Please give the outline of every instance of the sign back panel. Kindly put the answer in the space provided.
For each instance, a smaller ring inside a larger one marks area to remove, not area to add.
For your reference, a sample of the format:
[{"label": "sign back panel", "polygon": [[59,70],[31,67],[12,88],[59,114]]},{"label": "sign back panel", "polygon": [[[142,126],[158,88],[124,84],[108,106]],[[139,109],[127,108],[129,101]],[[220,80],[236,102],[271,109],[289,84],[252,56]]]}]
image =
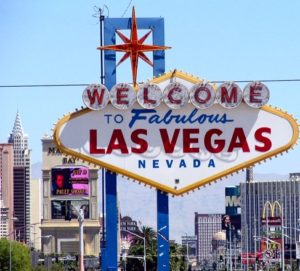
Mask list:
[{"label": "sign back panel", "polygon": [[[137,102],[129,109],[123,110],[117,109],[110,104],[103,110],[95,111],[84,109],[66,116],[57,123],[54,133],[54,140],[60,150],[70,155],[95,164],[175,195],[179,195],[219,179],[227,175],[238,171],[289,149],[296,143],[299,134],[297,122],[289,115],[279,110],[266,106],[260,108],[251,108],[245,103],[241,103],[237,108],[227,109],[218,104],[204,110],[199,109],[190,103],[178,109],[172,109],[163,103],[155,109],[143,109]],[[196,81],[187,81],[181,78],[176,79],[189,87]],[[167,80],[156,81],[163,87],[168,83],[170,79],[164,78]]]}]

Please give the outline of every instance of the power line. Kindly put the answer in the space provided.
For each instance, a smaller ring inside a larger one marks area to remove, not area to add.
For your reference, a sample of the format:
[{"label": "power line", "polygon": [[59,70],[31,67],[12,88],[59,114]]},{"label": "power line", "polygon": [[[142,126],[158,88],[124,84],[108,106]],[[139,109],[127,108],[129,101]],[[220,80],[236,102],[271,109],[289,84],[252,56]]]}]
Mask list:
[{"label": "power line", "polygon": [[130,0],[126,8],[121,17],[123,18],[130,6],[132,2],[132,0]]},{"label": "power line", "polygon": [[74,83],[75,84],[70,83],[72,84],[29,84],[11,85],[0,85],[0,88],[26,88],[43,87],[74,87],[87,86],[91,84],[83,83],[78,84]]},{"label": "power line", "polygon": [[[26,88],[45,87],[84,87],[89,85],[92,83],[67,83],[63,84],[24,84],[4,85],[0,85],[0,88]],[[239,83],[247,83],[256,81],[264,83],[274,83],[293,82],[300,82],[300,79],[265,79],[261,80],[237,80],[232,82]],[[210,83],[221,83],[228,82],[228,80],[211,80]]]},{"label": "power line", "polygon": [[[233,82],[238,83],[247,83],[256,81],[257,82],[268,83],[272,82],[276,83],[285,82],[300,82],[300,79],[264,79],[262,80],[238,80],[234,81],[233,79]],[[214,83],[221,83],[228,82],[228,80],[226,81],[217,80],[213,81],[209,81],[209,82]]]}]

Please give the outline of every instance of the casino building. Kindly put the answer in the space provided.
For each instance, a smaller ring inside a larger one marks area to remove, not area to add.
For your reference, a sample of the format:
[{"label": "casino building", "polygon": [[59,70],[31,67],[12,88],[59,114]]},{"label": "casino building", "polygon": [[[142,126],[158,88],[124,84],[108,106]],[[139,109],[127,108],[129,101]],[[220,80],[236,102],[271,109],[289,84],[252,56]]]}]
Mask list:
[{"label": "casino building", "polygon": [[300,212],[300,173],[291,173],[288,180],[260,181],[253,181],[240,184],[241,200],[241,213],[242,235],[242,249],[243,253],[253,253],[263,251],[262,242],[256,239],[255,236],[268,236],[272,239],[281,244],[282,243],[281,234],[281,218],[283,217],[284,232],[285,260],[296,258],[296,242],[299,241],[299,234],[296,228],[299,226]]},{"label": "casino building", "polygon": [[213,250],[212,242],[213,238],[214,235],[222,230],[222,214],[200,214],[196,212],[195,215],[195,234],[197,237],[197,262],[200,263],[210,260]]},{"label": "casino building", "polygon": [[84,255],[90,255],[99,256],[100,246],[100,225],[98,217],[98,169],[92,166],[88,166],[82,162],[66,156],[61,153],[54,145],[52,137],[46,136],[42,137],[43,161],[42,169],[43,193],[42,197],[43,205],[42,210],[43,214],[43,218],[41,222],[41,236],[51,235],[51,238],[42,238],[42,251],[46,254],[56,253],[61,254],[71,254],[75,255],[79,253],[79,224],[77,220],[77,213],[81,207],[84,211]]}]

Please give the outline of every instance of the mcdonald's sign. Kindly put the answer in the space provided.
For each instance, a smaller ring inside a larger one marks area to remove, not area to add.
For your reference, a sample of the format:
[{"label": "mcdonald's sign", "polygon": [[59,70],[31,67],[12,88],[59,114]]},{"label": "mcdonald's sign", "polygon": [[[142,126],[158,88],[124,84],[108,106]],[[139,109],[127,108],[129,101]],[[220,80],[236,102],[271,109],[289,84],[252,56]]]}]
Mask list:
[{"label": "mcdonald's sign", "polygon": [[[271,226],[277,226],[282,224],[282,219],[283,215],[282,208],[281,204],[277,201],[275,201],[272,203],[269,201],[267,201],[264,206],[263,209],[261,221],[262,226],[267,224]],[[278,210],[278,212],[275,211]]]}]

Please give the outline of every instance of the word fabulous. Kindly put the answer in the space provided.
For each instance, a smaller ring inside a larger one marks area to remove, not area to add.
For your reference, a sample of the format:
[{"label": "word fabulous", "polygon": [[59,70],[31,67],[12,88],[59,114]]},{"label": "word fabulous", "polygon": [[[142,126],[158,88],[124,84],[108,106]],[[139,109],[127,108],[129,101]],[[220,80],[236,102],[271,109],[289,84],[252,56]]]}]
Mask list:
[{"label": "word fabulous", "polygon": [[100,110],[105,108],[110,101],[115,108],[123,110],[128,109],[133,106],[136,101],[144,108],[149,109],[153,109],[159,106],[162,101],[171,109],[180,109],[190,102],[198,109],[206,109],[217,103],[223,107],[229,109],[238,107],[243,100],[249,106],[253,108],[259,108],[265,105],[269,100],[269,90],[262,82],[252,82],[245,86],[243,91],[235,82],[226,82],[222,84],[215,90],[211,84],[207,83],[199,83],[194,85],[189,89],[183,84],[179,82],[175,82],[167,84],[163,90],[158,85],[151,83],[141,84],[135,92],[132,86],[126,83],[119,83],[112,87],[111,92],[103,85],[98,85],[94,84],[87,87],[82,94],[84,104],[89,108],[93,110]]}]

